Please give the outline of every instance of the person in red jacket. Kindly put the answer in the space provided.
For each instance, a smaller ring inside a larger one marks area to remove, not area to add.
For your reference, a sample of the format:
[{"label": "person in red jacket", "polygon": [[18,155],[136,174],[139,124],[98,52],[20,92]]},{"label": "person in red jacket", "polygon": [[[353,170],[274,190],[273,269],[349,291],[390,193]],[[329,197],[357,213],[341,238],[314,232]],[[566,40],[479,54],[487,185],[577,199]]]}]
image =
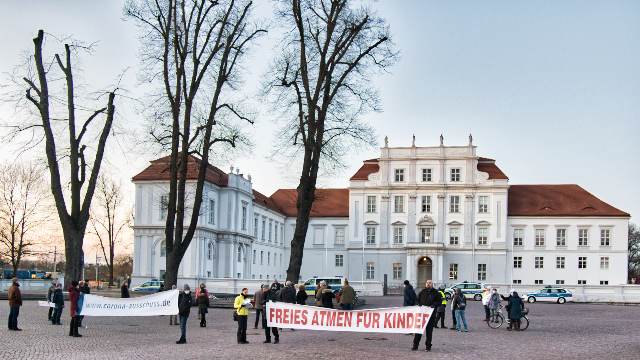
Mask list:
[{"label": "person in red jacket", "polygon": [[20,286],[17,278],[12,278],[12,284],[8,291],[8,298],[10,309],[8,320],[8,329],[14,331],[22,331],[18,327],[18,319],[20,307],[22,306],[22,302],[21,293],[19,287]]},{"label": "person in red jacket", "polygon": [[83,336],[78,333],[79,321],[79,314],[78,303],[80,295],[80,290],[78,286],[78,282],[74,280],[71,283],[71,285],[68,289],[70,304],[70,312],[71,318],[69,336],[78,337]]}]

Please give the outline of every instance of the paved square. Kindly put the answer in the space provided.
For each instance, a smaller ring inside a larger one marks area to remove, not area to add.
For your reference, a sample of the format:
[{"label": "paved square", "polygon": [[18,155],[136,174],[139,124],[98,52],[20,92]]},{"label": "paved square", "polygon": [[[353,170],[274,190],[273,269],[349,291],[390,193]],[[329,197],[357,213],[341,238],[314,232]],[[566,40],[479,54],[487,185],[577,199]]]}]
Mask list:
[{"label": "paved square", "polygon": [[[260,329],[253,329],[253,312],[249,324],[248,339],[251,344],[240,346],[235,343],[236,326],[230,309],[210,309],[207,328],[199,328],[195,307],[192,312],[187,333],[188,345],[176,345],[180,327],[168,325],[168,317],[136,318],[84,318],[88,329],[81,329],[82,338],[68,338],[68,307],[64,313],[64,326],[50,326],[46,320],[46,309],[38,307],[35,301],[26,301],[21,310],[19,321],[22,332],[10,332],[6,328],[8,306],[3,302],[1,310],[3,344],[0,348],[0,359],[209,359],[216,358],[239,359],[259,358],[272,359],[315,358],[338,359],[352,358],[381,359],[416,359],[420,358],[447,359],[549,358],[578,359],[612,358],[619,359],[640,359],[640,306],[617,306],[598,304],[529,304],[531,325],[528,330],[519,333],[490,329],[483,321],[483,310],[479,302],[469,302],[467,316],[471,332],[461,333],[435,328],[433,351],[425,354],[423,343],[419,352],[410,351],[412,337],[406,335],[311,331],[301,330],[283,330],[280,344],[261,344],[265,337]],[[395,297],[367,298],[370,307],[387,307],[401,303],[401,298]],[[449,313],[445,325],[452,325]]]}]

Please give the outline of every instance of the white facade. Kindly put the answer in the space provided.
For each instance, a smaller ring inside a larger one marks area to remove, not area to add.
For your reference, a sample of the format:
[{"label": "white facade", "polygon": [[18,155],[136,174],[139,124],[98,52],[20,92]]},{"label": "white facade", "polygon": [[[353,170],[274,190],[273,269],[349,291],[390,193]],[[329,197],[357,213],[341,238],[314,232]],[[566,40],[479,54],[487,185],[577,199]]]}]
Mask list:
[{"label": "white facade", "polygon": [[[380,158],[365,161],[365,165],[350,181],[348,200],[344,204],[346,217],[318,216],[311,218],[306,239],[301,276],[302,280],[315,276],[342,276],[354,280],[387,281],[391,286],[400,285],[406,278],[415,285],[432,278],[436,283],[451,283],[465,280],[492,283],[618,285],[626,283],[628,215],[604,216],[509,216],[509,181],[492,160],[478,157],[472,142],[465,146],[451,146],[382,148]],[[295,217],[287,216],[277,206],[268,206],[256,200],[250,180],[233,171],[228,174],[228,183],[222,186],[207,182],[203,210],[194,239],[180,267],[179,277],[186,279],[236,278],[243,279],[284,279],[289,260],[289,243],[295,227]],[[161,247],[163,236],[162,197],[168,190],[167,181],[135,180],[136,188],[134,282],[163,276],[165,261]]]}]

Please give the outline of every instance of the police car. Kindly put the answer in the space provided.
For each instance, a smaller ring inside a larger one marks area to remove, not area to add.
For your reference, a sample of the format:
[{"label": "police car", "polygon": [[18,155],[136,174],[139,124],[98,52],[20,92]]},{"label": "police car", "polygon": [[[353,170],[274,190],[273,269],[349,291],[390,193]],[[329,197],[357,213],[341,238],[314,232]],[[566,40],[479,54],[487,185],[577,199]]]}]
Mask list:
[{"label": "police car", "polygon": [[534,303],[538,301],[556,302],[559,304],[563,304],[567,301],[572,299],[572,293],[563,288],[557,288],[548,286],[535,292],[527,293],[527,301],[530,303]]},{"label": "police car", "polygon": [[465,282],[455,284],[448,288],[444,290],[447,300],[450,300],[453,296],[456,288],[460,288],[462,292],[466,298],[472,298],[477,301],[480,301],[482,298],[482,292],[485,286],[484,284],[475,282],[471,282],[463,281]]},{"label": "police car", "polygon": [[165,282],[155,279],[150,280],[152,281],[148,281],[141,284],[132,288],[131,291],[136,292],[141,292],[152,293],[159,292],[161,287],[161,285]]}]

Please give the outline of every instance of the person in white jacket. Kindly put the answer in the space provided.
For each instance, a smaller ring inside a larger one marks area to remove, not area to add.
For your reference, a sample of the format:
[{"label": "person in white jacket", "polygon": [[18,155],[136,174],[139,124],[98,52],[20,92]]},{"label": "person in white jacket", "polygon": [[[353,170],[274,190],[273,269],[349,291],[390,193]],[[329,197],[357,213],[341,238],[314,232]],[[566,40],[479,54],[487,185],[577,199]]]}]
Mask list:
[{"label": "person in white jacket", "polygon": [[489,303],[490,295],[491,295],[489,287],[485,287],[483,290],[482,295],[482,303],[484,307],[485,311],[485,321],[488,322],[490,318],[490,312]]}]

